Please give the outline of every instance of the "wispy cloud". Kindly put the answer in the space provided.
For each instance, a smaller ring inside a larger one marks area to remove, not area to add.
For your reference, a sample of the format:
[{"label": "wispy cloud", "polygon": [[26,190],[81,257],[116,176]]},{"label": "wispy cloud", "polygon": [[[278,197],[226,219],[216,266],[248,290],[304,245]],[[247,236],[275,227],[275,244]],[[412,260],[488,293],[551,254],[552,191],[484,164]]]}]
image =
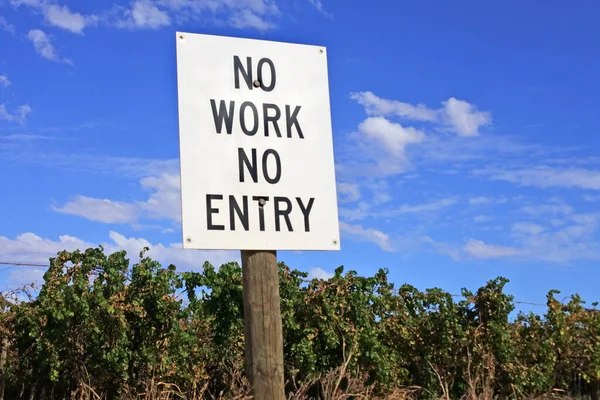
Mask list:
[{"label": "wispy cloud", "polygon": [[[480,259],[494,259],[509,258],[515,261],[524,262],[539,261],[555,263],[570,263],[574,261],[600,260],[600,241],[598,237],[598,230],[600,223],[600,213],[579,213],[571,206],[561,203],[558,199],[553,202],[522,207],[512,214],[524,218],[511,222],[506,226],[497,226],[503,234],[500,239],[508,244],[501,244],[494,243],[494,239],[485,240],[477,239],[470,239],[463,244],[437,242],[432,239],[427,240],[441,253],[446,254],[457,260]],[[486,220],[486,216],[481,216]]]},{"label": "wispy cloud", "polygon": [[340,203],[344,203],[353,202],[359,200],[361,196],[360,188],[357,183],[347,183],[341,182],[337,184],[337,191]]},{"label": "wispy cloud", "polygon": [[494,200],[493,198],[485,197],[475,197],[473,198],[469,198],[469,204],[474,205],[484,205],[491,204]]},{"label": "wispy cloud", "polygon": [[333,18],[333,15],[325,10],[325,9],[321,0],[307,0],[316,10],[324,15],[329,18]]},{"label": "wispy cloud", "polygon": [[235,12],[229,19],[229,23],[231,26],[239,29],[252,28],[256,29],[260,31],[264,31],[275,28],[276,26],[274,23],[269,21],[263,17],[255,13],[249,9],[246,9]]},{"label": "wispy cloud", "polygon": [[34,29],[29,31],[27,38],[33,43],[35,51],[43,57],[49,60],[57,62],[63,62],[71,65],[73,64],[71,60],[59,57],[58,53],[51,41],[51,37],[47,35],[44,31],[38,29]]},{"label": "wispy cloud", "polygon": [[27,142],[39,140],[56,140],[56,138],[48,136],[43,135],[27,134],[12,134],[8,135],[0,136],[0,140],[11,141]]},{"label": "wispy cloud", "polygon": [[474,222],[479,223],[483,223],[488,222],[494,220],[495,217],[491,215],[476,215],[473,219]]},{"label": "wispy cloud", "polygon": [[40,268],[20,268],[11,270],[8,280],[12,285],[19,286],[33,284],[37,286],[41,285],[43,282],[43,277],[46,271]]},{"label": "wispy cloud", "polygon": [[60,207],[52,206],[53,210],[60,213],[74,215],[82,217],[92,221],[110,224],[135,223],[138,219],[139,209],[135,204],[115,201],[107,199],[99,199],[78,195],[62,206]]},{"label": "wispy cloud", "polygon": [[87,173],[137,180],[150,176],[159,176],[163,174],[177,174],[179,169],[179,159],[161,159],[130,157],[117,157],[104,154],[97,154],[84,152],[76,154],[60,152],[52,152],[45,149],[33,150],[29,147],[16,148],[11,148],[9,152],[0,150],[0,158],[5,163],[10,163],[18,165],[27,165],[41,167],[54,170],[83,171]]},{"label": "wispy cloud", "polygon": [[120,28],[137,29],[157,29],[171,25],[173,20],[184,21],[206,18],[206,15],[211,14],[217,23],[231,26],[240,29],[253,29],[264,31],[277,27],[273,18],[279,15],[279,10],[274,0],[249,0],[237,1],[219,0],[215,1],[195,0],[135,0],[128,9],[119,6],[114,9],[105,20]]},{"label": "wispy cloud", "polygon": [[544,231],[544,227],[538,224],[530,222],[517,222],[512,225],[512,231],[519,234],[538,235]]},{"label": "wispy cloud", "polygon": [[[67,5],[60,5],[51,0],[9,0],[14,7],[27,7],[37,14],[41,14],[48,25],[72,32],[76,34],[83,34],[85,29],[99,25],[110,26],[125,29],[159,29],[171,25],[174,20],[185,21],[203,19],[231,26],[240,29],[255,29],[261,31],[272,29],[276,27],[276,18],[281,14],[274,0],[243,0],[239,1],[221,0],[135,0],[126,6],[116,5],[92,14],[84,14],[71,10]],[[319,0],[309,0],[318,9],[327,14]],[[15,30],[9,23],[4,24],[0,21],[0,25],[7,29]],[[212,14],[210,18],[206,17]]]},{"label": "wispy cloud", "polygon": [[375,207],[371,204],[366,202],[360,202],[355,208],[346,208],[344,207],[340,209],[340,216],[349,220],[358,220],[366,217],[375,218],[384,218],[395,217],[407,214],[423,214],[437,211],[453,205],[457,203],[456,198],[443,198],[425,203],[409,204],[404,204],[396,205],[392,204],[385,208],[379,206]]},{"label": "wispy cloud", "polygon": [[522,243],[523,248],[527,248],[539,259],[552,262],[566,263],[577,260],[600,260],[600,243],[597,239],[597,233],[600,216],[596,214],[572,214],[562,219],[561,223],[550,224],[543,226],[532,225],[525,223],[520,223],[513,226],[515,238]]},{"label": "wispy cloud", "polygon": [[570,205],[559,202],[553,202],[555,203],[542,204],[528,205],[524,206],[519,209],[520,212],[528,214],[532,216],[542,217],[555,216],[569,215],[574,213],[574,208]]},{"label": "wispy cloud", "polygon": [[340,222],[340,228],[341,232],[346,234],[356,240],[370,242],[375,244],[385,251],[391,252],[395,251],[391,243],[390,235],[384,233],[379,230],[371,228],[364,228],[359,225],[353,225],[342,222]]},{"label": "wispy cloud", "polygon": [[0,87],[2,87],[6,88],[10,86],[11,86],[12,82],[9,80],[7,75],[0,75]]},{"label": "wispy cloud", "polygon": [[171,19],[167,12],[158,8],[158,7],[149,0],[137,0],[132,5],[130,9],[125,10],[123,19],[117,21],[116,25],[122,28],[135,29],[137,28],[142,29],[146,28],[153,29],[157,29],[171,24]]},{"label": "wispy cloud", "polygon": [[14,34],[16,31],[15,26],[11,24],[2,16],[0,16],[0,28],[6,32]]},{"label": "wispy cloud", "polygon": [[405,204],[395,209],[385,212],[385,211],[381,214],[385,216],[390,216],[402,214],[415,213],[420,213],[440,210],[449,206],[456,204],[457,200],[453,198],[445,198],[431,202],[413,205],[409,205]]},{"label": "wispy cloud", "polygon": [[537,166],[529,168],[517,169],[495,167],[479,169],[473,171],[474,175],[484,176],[492,180],[500,181],[504,181],[517,184],[521,186],[532,186],[540,188],[549,188],[553,187],[574,188],[600,190],[600,170],[595,170],[578,167],[562,167]]},{"label": "wispy cloud", "polygon": [[467,255],[479,259],[502,258],[523,255],[528,253],[525,251],[511,247],[487,244],[480,240],[471,239],[464,245],[463,250]]},{"label": "wispy cloud", "polygon": [[21,125],[25,124],[27,120],[27,116],[31,113],[32,109],[28,104],[22,105],[17,107],[13,112],[9,112],[5,104],[0,104],[0,120],[4,120],[10,122],[15,122]]}]

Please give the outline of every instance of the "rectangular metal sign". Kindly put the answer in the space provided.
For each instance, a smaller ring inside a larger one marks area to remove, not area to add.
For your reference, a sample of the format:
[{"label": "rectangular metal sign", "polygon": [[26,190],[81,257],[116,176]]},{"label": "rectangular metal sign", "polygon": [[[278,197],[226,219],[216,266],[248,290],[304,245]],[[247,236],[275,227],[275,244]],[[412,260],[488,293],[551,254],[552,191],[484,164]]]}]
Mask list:
[{"label": "rectangular metal sign", "polygon": [[330,108],[326,48],[318,46],[176,32],[183,243],[185,249],[293,250],[340,250],[340,242]]}]

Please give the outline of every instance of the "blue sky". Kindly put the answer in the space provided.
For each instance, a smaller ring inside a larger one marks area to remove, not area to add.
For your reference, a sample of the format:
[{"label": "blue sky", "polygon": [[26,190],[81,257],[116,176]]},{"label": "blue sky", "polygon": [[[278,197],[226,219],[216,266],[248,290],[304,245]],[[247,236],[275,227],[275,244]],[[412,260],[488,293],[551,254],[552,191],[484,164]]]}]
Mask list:
[{"label": "blue sky", "polygon": [[[179,155],[175,51],[175,30],[320,45],[328,47],[331,104],[342,238],[340,252],[280,252],[279,259],[314,276],[329,275],[339,264],[367,275],[388,267],[392,281],[459,292],[462,287],[475,289],[498,275],[512,280],[506,289],[520,301],[543,303],[548,289],[560,289],[565,296],[577,292],[590,303],[598,299],[597,283],[600,279],[600,166],[597,105],[600,101],[600,50],[598,46],[600,5],[596,2],[432,2],[309,0],[140,0],[123,2],[47,0],[0,0],[0,239],[0,261],[44,262],[59,250],[104,245],[110,251],[126,248],[134,261],[143,245],[152,247],[151,256],[185,270],[198,269],[206,259],[216,264],[240,259],[238,252],[181,250],[179,195]],[[1,290],[40,278],[43,268],[0,268]]]}]

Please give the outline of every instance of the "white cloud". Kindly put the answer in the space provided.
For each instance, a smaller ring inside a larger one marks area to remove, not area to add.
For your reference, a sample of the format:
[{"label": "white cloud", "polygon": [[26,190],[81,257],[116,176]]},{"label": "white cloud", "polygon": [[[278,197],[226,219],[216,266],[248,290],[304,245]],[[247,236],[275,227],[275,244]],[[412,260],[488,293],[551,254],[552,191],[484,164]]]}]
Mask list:
[{"label": "white cloud", "polygon": [[[351,209],[347,208],[341,208],[339,212],[341,217],[351,220],[357,220],[362,219],[368,216],[372,218],[393,217],[405,214],[418,214],[432,212],[448,207],[457,203],[456,199],[450,198],[443,198],[434,201],[418,204],[404,204],[386,209],[381,209],[381,207],[371,207],[371,203],[363,202],[358,203],[357,207]],[[376,205],[378,201],[377,194],[374,199]]]},{"label": "white cloud", "polygon": [[472,239],[467,242],[463,248],[464,252],[468,255],[480,259],[501,258],[527,254],[523,251],[515,248],[495,245],[489,245],[479,240],[474,240]]},{"label": "white cloud", "polygon": [[427,243],[431,245],[440,253],[445,254],[449,256],[453,259],[457,261],[461,260],[461,250],[450,244],[435,241],[435,240],[428,236],[424,236],[422,239],[422,243]]},{"label": "white cloud", "polygon": [[332,18],[332,14],[326,11],[321,0],[308,0],[309,3],[318,11],[329,18]]},{"label": "white cloud", "polygon": [[137,259],[137,254],[141,251],[143,247],[149,247],[148,256],[163,263],[175,264],[180,269],[192,269],[201,270],[203,262],[208,261],[217,267],[225,263],[234,261],[240,263],[240,251],[223,251],[211,250],[207,251],[193,250],[184,250],[181,243],[175,243],[164,245],[161,243],[154,244],[143,238],[128,238],[117,232],[112,231],[108,234],[113,243],[108,243],[105,247],[111,251],[125,249],[132,260]]},{"label": "white cloud", "polygon": [[339,215],[344,218],[348,220],[359,220],[364,218],[368,215],[372,215],[370,210],[371,208],[370,204],[366,202],[359,202],[356,208],[351,208],[341,207],[339,210]]},{"label": "white cloud", "polygon": [[10,2],[13,6],[17,7],[23,5],[31,7],[39,8],[42,7],[45,2],[46,1],[40,0],[10,0]]},{"label": "white cloud", "polygon": [[359,185],[355,183],[345,183],[339,182],[341,183],[337,183],[337,191],[340,198],[340,203],[353,202],[359,200],[361,196],[360,189]]},{"label": "white cloud", "polygon": [[55,4],[52,2],[44,0],[11,0],[11,3],[15,6],[19,6],[23,5],[31,8],[35,10],[39,10],[43,15],[46,22],[51,25],[77,34],[83,34],[84,29],[88,26],[94,26],[98,23],[100,18],[95,15],[91,15],[85,16],[76,12],[72,12],[68,6]]},{"label": "white cloud", "polygon": [[373,203],[377,204],[381,204],[386,203],[392,200],[393,198],[390,194],[384,191],[374,191],[372,199]]},{"label": "white cloud", "polygon": [[312,268],[309,272],[309,279],[318,279],[327,280],[333,277],[335,275],[332,273],[324,270],[320,268],[316,267],[317,268]]},{"label": "white cloud", "polygon": [[431,109],[421,104],[414,106],[410,104],[394,100],[384,99],[374,95],[371,91],[364,92],[352,93],[350,97],[364,107],[368,115],[387,116],[396,115],[394,116],[404,117],[411,120],[422,121],[428,121],[432,122],[437,120],[437,114],[436,110]]},{"label": "white cloud", "polygon": [[211,1],[201,0],[157,0],[156,3],[176,11],[183,11],[195,13],[199,13],[207,10],[213,12],[223,12],[248,9],[258,14],[278,14],[279,10],[274,0],[215,0]]},{"label": "white cloud", "polygon": [[46,21],[52,25],[72,32],[78,34],[82,34],[86,26],[91,25],[95,25],[98,21],[98,17],[94,16],[94,15],[86,17],[79,13],[73,12],[66,5],[60,6],[55,4],[51,4],[44,7],[43,11]]},{"label": "white cloud", "polygon": [[[85,15],[72,11],[68,6],[56,4],[53,0],[9,0],[13,6],[25,6],[44,16],[44,20],[49,24],[81,35],[87,27],[96,26],[100,23],[120,28],[133,29],[157,29],[171,25],[173,20],[182,21],[197,21],[201,19],[207,19],[220,24],[224,24],[241,29],[251,28],[263,31],[276,27],[273,18],[281,14],[274,0],[135,0],[128,6],[115,5],[96,14]],[[318,9],[326,15],[320,0],[309,0]],[[0,20],[0,26],[15,29],[10,25],[4,26]],[[208,17],[208,12],[213,15]]]},{"label": "white cloud", "polygon": [[494,219],[494,217],[490,215],[477,215],[472,219],[477,223],[481,223],[488,222]]},{"label": "white cloud", "polygon": [[92,221],[112,224],[115,223],[132,223],[138,220],[139,209],[133,204],[104,199],[100,199],[83,196],[77,196],[61,207],[51,207],[55,211],[61,213],[79,216]]},{"label": "white cloud", "polygon": [[404,127],[383,117],[377,116],[368,118],[360,123],[357,130],[349,135],[353,142],[348,142],[347,148],[343,148],[337,151],[339,156],[336,163],[336,169],[339,178],[343,180],[356,179],[361,176],[370,179],[376,177],[383,177],[403,173],[410,165],[404,151],[408,145],[422,142],[425,138],[425,134],[421,131],[412,127]]},{"label": "white cloud", "polygon": [[475,170],[474,174],[486,176],[493,180],[505,181],[523,186],[530,186],[542,188],[558,187],[600,190],[600,170],[594,170],[576,167],[565,168],[542,166],[526,169],[513,169],[491,168]]},{"label": "white cloud", "polygon": [[4,136],[0,136],[0,140],[25,142],[37,140],[54,140],[55,138],[48,136],[43,135],[25,134],[12,134]]},{"label": "white cloud", "polygon": [[476,197],[472,198],[469,198],[469,204],[474,205],[485,205],[490,204],[492,203],[494,199],[493,198],[485,197]]},{"label": "white cloud", "polygon": [[144,28],[157,29],[171,24],[171,19],[168,13],[160,9],[149,0],[138,0],[133,3],[131,9],[125,10],[125,18],[117,22],[117,26],[123,28]]},{"label": "white cloud", "polygon": [[15,33],[16,30],[15,29],[14,25],[10,24],[3,16],[0,16],[0,28],[9,33]]},{"label": "white cloud", "polygon": [[61,59],[58,54],[55,48],[51,42],[51,38],[47,34],[41,30],[37,29],[29,30],[27,37],[33,44],[36,52],[44,58],[57,62],[62,62],[73,65],[69,59]]},{"label": "white cloud", "polygon": [[477,111],[476,107],[468,102],[452,98],[442,103],[444,107],[442,111],[442,121],[452,129],[456,133],[460,136],[475,136],[479,135],[479,129],[483,126],[491,123],[491,114],[488,112],[483,112]]},{"label": "white cloud", "polygon": [[268,21],[262,17],[256,14],[249,9],[245,9],[235,13],[229,20],[230,25],[236,28],[241,29],[250,28],[254,28],[261,31],[265,31],[274,28],[276,25]]},{"label": "white cloud", "polygon": [[549,227],[544,227],[542,231],[536,228],[530,229],[525,229],[515,232],[516,237],[522,242],[524,247],[530,250],[538,258],[546,261],[563,263],[578,260],[600,260],[600,244],[596,239],[596,234],[600,217],[598,214],[572,214],[567,216],[563,219],[561,224],[554,224],[553,229]]},{"label": "white cloud", "polygon": [[[591,260],[600,260],[600,242],[597,237],[598,229],[600,222],[600,213],[576,213],[569,207],[552,209],[544,205],[540,205],[541,211],[535,214],[530,214],[530,218],[538,218],[533,221],[521,221],[512,223],[506,236],[512,240],[511,244],[507,246],[488,244],[480,240],[471,239],[465,244],[461,246],[445,243],[437,243],[430,239],[429,242],[440,252],[449,255],[456,260],[472,258],[478,259],[513,258],[521,262],[527,262],[534,260],[556,263],[569,263],[574,261]],[[548,216],[558,216],[553,219]]]},{"label": "white cloud", "polygon": [[24,233],[15,237],[15,239],[10,239],[6,237],[0,236],[0,257],[11,262],[24,262],[43,263],[47,262],[50,257],[55,256],[58,251],[65,250],[72,251],[78,249],[83,249],[95,246],[90,243],[68,235],[61,235],[57,242],[49,239],[44,239],[32,233]]},{"label": "white cloud", "polygon": [[383,116],[395,116],[417,121],[431,122],[444,125],[449,130],[455,133],[459,136],[477,136],[481,127],[491,123],[491,113],[478,111],[474,105],[462,100],[452,97],[447,100],[442,102],[442,107],[438,109],[432,109],[423,104],[413,105],[399,101],[380,98],[368,90],[367,92],[351,93],[351,98],[363,106],[368,115]]},{"label": "white cloud", "polygon": [[383,214],[387,216],[410,213],[419,213],[432,211],[436,211],[443,208],[456,204],[456,200],[451,198],[445,198],[436,201],[414,205],[410,205],[404,204],[390,212],[384,212]]},{"label": "white cloud", "polygon": [[404,128],[399,124],[391,122],[385,118],[381,117],[369,117],[358,126],[359,132],[380,145],[385,150],[396,156],[403,156],[405,147],[409,144],[414,143],[419,143],[425,139],[425,133],[412,127]]},{"label": "white cloud", "polygon": [[[120,18],[116,23],[116,27],[127,28],[140,28],[157,29],[171,24],[172,20],[187,21],[206,17],[206,12],[213,13],[213,20],[221,24],[225,24],[240,29],[250,28],[262,31],[274,28],[275,24],[270,18],[279,14],[279,10],[273,0],[213,0],[209,1],[203,0],[136,0],[130,9],[124,11],[125,18]],[[122,10],[122,6],[116,8]]]},{"label": "white cloud", "polygon": [[21,125],[25,124],[27,120],[27,117],[32,110],[28,104],[22,105],[16,108],[12,113],[8,111],[5,104],[0,104],[0,120],[4,120],[10,122],[15,122]]},{"label": "white cloud", "polygon": [[141,186],[145,189],[153,192],[147,201],[140,204],[141,208],[148,213],[151,218],[161,219],[166,218],[177,222],[181,222],[181,202],[180,179],[179,175],[164,173],[157,177],[148,177],[141,180]]},{"label": "white cloud", "polygon": [[6,88],[10,86],[11,86],[12,82],[9,80],[7,75],[0,75],[0,87],[2,87]]},{"label": "white cloud", "polygon": [[531,235],[535,235],[539,234],[544,231],[544,227],[540,225],[530,222],[517,222],[512,225],[513,232],[517,233],[521,233]]},{"label": "white cloud", "polygon": [[573,213],[574,209],[570,205],[564,204],[537,204],[533,206],[525,206],[520,209],[520,211],[529,214],[533,216],[552,215],[552,216],[559,215],[568,215]]},{"label": "white cloud", "polygon": [[152,193],[146,201],[126,202],[88,197],[89,196],[78,195],[61,207],[53,206],[52,209],[57,212],[79,216],[92,221],[111,224],[135,224],[140,228],[144,227],[136,223],[142,218],[155,219],[166,219],[176,222],[181,222],[180,180],[178,175],[164,173],[159,176],[142,178],[140,182],[142,188]]},{"label": "white cloud", "polygon": [[359,225],[350,225],[340,221],[340,227],[341,231],[358,240],[370,242],[375,244],[383,250],[391,252],[395,250],[391,244],[390,236],[378,230],[371,228],[364,228]]},{"label": "white cloud", "polygon": [[[109,231],[109,240],[99,244],[104,247],[106,255],[121,250],[127,251],[128,257],[132,263],[137,262],[139,253],[144,247],[149,247],[148,256],[165,264],[175,264],[179,270],[193,269],[200,270],[204,261],[208,261],[217,266],[233,261],[240,262],[240,255],[238,251],[210,251],[184,250],[180,243],[165,244],[159,243],[152,243],[142,238],[127,237],[117,232]],[[58,252],[65,250],[70,251],[79,250],[83,251],[89,248],[96,248],[98,244],[94,244],[72,236],[64,235],[55,240],[43,238],[33,233],[23,233],[12,239],[0,235],[0,258],[12,262],[22,262],[47,263],[50,257],[55,257]]]},{"label": "white cloud", "polygon": [[29,267],[15,267],[18,269],[12,269],[8,278],[9,283],[16,286],[23,285],[33,284],[37,287],[43,283],[43,276],[46,272],[44,269],[36,268],[33,269]]},{"label": "white cloud", "polygon": [[91,173],[110,176],[117,175],[122,178],[139,179],[150,176],[159,176],[164,173],[174,174],[178,173],[179,163],[178,159],[161,159],[126,157],[117,157],[104,154],[88,153],[58,153],[28,149],[4,151],[0,150],[0,159],[6,162],[17,163],[21,165],[30,165],[57,170],[78,171],[85,171]]}]

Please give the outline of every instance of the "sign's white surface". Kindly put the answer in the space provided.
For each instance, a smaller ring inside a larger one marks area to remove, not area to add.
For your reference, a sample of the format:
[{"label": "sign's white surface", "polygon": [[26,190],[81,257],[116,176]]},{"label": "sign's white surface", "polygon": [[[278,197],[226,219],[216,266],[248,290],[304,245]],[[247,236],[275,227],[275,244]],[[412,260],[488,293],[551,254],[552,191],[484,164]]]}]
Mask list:
[{"label": "sign's white surface", "polygon": [[338,250],[340,245],[327,68],[327,55],[325,47],[177,32],[177,62],[183,243],[184,248],[201,249],[284,250]]}]

